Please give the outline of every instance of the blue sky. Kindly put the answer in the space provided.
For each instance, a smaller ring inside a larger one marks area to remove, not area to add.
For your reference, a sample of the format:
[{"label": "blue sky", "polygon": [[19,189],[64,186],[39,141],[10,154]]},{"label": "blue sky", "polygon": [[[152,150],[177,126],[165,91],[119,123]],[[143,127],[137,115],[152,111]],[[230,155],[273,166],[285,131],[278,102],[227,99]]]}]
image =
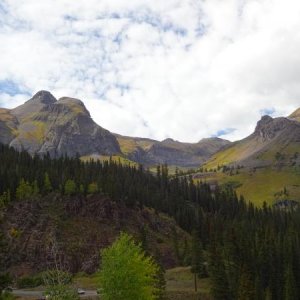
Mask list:
[{"label": "blue sky", "polygon": [[196,142],[202,138],[216,135],[233,140],[244,137],[253,131],[257,120],[265,113],[274,116],[287,115],[300,106],[300,89],[299,85],[300,67],[300,2],[295,0],[167,0],[163,1],[137,0],[128,1],[116,0],[79,0],[75,1],[61,0],[26,1],[10,0],[0,0],[0,106],[13,107],[22,103],[38,90],[45,89],[51,91],[55,97],[70,96],[82,99],[96,122],[109,130],[126,135],[150,137],[161,140],[170,137],[181,141]]}]

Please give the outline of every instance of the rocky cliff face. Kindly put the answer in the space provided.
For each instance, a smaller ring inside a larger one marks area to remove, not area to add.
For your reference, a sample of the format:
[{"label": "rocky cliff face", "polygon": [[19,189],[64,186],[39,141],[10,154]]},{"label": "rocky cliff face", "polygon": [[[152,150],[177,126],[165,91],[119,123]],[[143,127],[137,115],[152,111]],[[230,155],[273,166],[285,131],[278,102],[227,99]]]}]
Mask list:
[{"label": "rocky cliff face", "polygon": [[291,131],[293,129],[298,130],[299,125],[298,122],[296,122],[287,118],[282,117],[273,119],[272,117],[268,116],[263,116],[259,122],[258,122],[255,130],[254,135],[260,136],[262,139],[262,141],[269,141],[283,134],[288,134],[287,137],[292,135],[287,131]]},{"label": "rocky cliff face", "polygon": [[[57,101],[48,91],[40,91],[24,104],[7,112],[14,121],[15,126],[11,132],[0,135],[0,142],[9,144],[19,150],[24,149],[31,153],[44,154],[48,152],[52,156],[65,154],[71,156],[78,154],[81,156],[85,155],[98,154],[110,155],[120,153],[120,149],[116,138],[108,131],[97,125],[92,119],[81,100],[70,98],[62,98]],[[6,127],[10,125],[5,121]]]}]

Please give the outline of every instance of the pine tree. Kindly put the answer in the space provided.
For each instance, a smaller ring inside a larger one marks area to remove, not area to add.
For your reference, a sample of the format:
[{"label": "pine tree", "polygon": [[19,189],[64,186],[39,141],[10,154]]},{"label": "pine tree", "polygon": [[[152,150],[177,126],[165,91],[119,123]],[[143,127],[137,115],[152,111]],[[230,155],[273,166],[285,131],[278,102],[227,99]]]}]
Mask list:
[{"label": "pine tree", "polygon": [[68,179],[65,184],[64,187],[64,192],[65,194],[70,196],[71,195],[75,194],[76,192],[76,185],[74,181],[75,180]]},{"label": "pine tree", "polygon": [[284,294],[285,300],[296,300],[298,299],[297,292],[297,283],[296,283],[294,275],[292,266],[290,264],[286,266],[285,276],[284,285]]},{"label": "pine tree", "polygon": [[213,243],[211,246],[210,250],[209,265],[209,273],[211,281],[212,286],[211,289],[212,296],[214,297],[214,300],[230,300],[232,299],[229,288],[228,281],[223,260],[222,256],[220,252],[220,247]]},{"label": "pine tree", "polygon": [[237,296],[237,300],[251,300],[255,299],[255,288],[252,277],[249,271],[245,268],[244,268],[241,273],[239,281],[239,286]]},{"label": "pine tree", "polygon": [[22,178],[16,191],[16,198],[19,200],[27,199],[31,197],[33,193],[33,191],[31,185],[26,181]]},{"label": "pine tree", "polygon": [[199,238],[199,234],[195,229],[192,234],[192,256],[191,261],[192,259],[191,266],[191,272],[195,274],[195,279],[194,277],[195,285],[195,291],[197,291],[197,277],[202,278],[206,276],[206,270],[204,265],[203,252],[202,246],[201,242]]},{"label": "pine tree", "polygon": [[46,172],[44,176],[44,184],[43,189],[45,194],[49,193],[53,190],[52,186],[48,173]]}]

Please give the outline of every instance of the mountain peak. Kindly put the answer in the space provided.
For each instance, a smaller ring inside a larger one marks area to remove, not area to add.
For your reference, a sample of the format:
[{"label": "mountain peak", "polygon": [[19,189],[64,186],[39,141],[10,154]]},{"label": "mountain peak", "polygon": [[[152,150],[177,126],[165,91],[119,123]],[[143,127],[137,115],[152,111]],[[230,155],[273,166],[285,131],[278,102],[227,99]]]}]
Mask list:
[{"label": "mountain peak", "polygon": [[172,143],[177,142],[173,139],[171,138],[167,138],[163,140],[162,143]]},{"label": "mountain peak", "polygon": [[90,114],[86,107],[82,101],[78,99],[69,97],[61,97],[57,102],[58,105],[62,105],[67,107],[73,111],[74,113],[87,115],[88,116],[90,117]]},{"label": "mountain peak", "polygon": [[42,91],[39,91],[29,100],[25,103],[30,102],[36,102],[48,105],[51,104],[55,103],[57,101],[55,97],[48,91],[44,90],[40,90]]},{"label": "mountain peak", "polygon": [[34,96],[23,104],[11,110],[12,114],[18,118],[18,119],[22,119],[32,115],[32,113],[38,112],[44,109],[45,107],[50,106],[57,102],[56,98],[49,92],[47,91],[42,90],[38,92],[34,95]]}]

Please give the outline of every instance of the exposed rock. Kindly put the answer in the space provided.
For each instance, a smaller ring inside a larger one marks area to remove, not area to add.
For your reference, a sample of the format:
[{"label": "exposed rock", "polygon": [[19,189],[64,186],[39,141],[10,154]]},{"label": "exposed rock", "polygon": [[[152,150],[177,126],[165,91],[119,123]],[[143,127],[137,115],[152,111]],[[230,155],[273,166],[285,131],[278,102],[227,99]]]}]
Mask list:
[{"label": "exposed rock", "polygon": [[255,130],[255,134],[257,134],[263,138],[264,139],[270,140],[274,138],[277,134],[279,134],[286,129],[289,128],[293,126],[293,122],[288,119],[283,117],[274,119],[269,116],[263,116],[261,120],[258,122]]},{"label": "exposed rock", "polygon": [[286,165],[297,164],[297,152],[299,152],[300,146],[300,123],[296,120],[292,118],[287,118],[281,117],[277,118],[273,118],[269,116],[263,116],[257,124],[256,128],[253,134],[244,139],[233,143],[213,156],[206,164],[210,167],[215,167],[218,165],[241,165],[252,168],[258,168],[270,166],[277,167],[282,167]]},{"label": "exposed rock", "polygon": [[5,254],[5,261],[6,267],[19,276],[25,266],[26,272],[32,273],[40,271],[53,266],[55,257],[64,267],[73,272],[83,271],[90,273],[95,272],[99,266],[100,250],[113,242],[121,230],[129,232],[139,240],[141,236],[140,228],[147,226],[147,240],[151,253],[157,257],[165,267],[172,267],[177,263],[173,249],[173,228],[176,228],[182,244],[185,238],[189,239],[189,235],[179,228],[173,220],[163,215],[158,214],[149,209],[128,208],[122,204],[114,202],[103,196],[93,196],[86,199],[77,197],[69,198],[53,194],[39,200],[16,202],[7,210],[0,228],[5,235],[8,248]]},{"label": "exposed rock", "polygon": [[19,150],[25,150],[32,154],[38,153],[42,155],[48,153],[52,156],[66,155],[71,156],[98,157],[102,155],[120,155],[124,157],[147,166],[152,166],[158,164],[167,164],[182,167],[197,167],[206,161],[210,156],[231,142],[216,138],[204,139],[197,143],[182,143],[169,138],[161,142],[144,138],[137,138],[125,137],[118,135],[114,135],[96,124],[92,119],[89,112],[81,100],[67,97],[63,97],[58,100],[48,91],[40,91],[29,100],[15,109],[0,111],[0,142],[8,144]]},{"label": "exposed rock", "polygon": [[46,154],[47,152],[52,156],[56,156],[65,155],[74,156],[78,154],[82,156],[94,154],[110,155],[120,153],[120,149],[116,138],[108,131],[97,125],[92,119],[83,102],[77,99],[64,97],[57,101],[52,94],[46,91],[40,91],[29,100],[22,105],[10,111],[11,115],[17,120],[19,126],[15,126],[15,135],[10,135],[3,130],[0,137],[2,142],[7,143],[19,150],[25,149],[30,153]]},{"label": "exposed rock", "polygon": [[[182,143],[169,138],[160,142],[152,140],[151,145],[147,144],[147,147],[143,149],[138,142],[139,138],[129,138],[133,144],[136,140],[137,142],[135,148],[127,154],[129,159],[136,161],[145,165],[150,165],[165,164],[183,167],[197,167],[201,165],[215,153],[231,142],[218,138],[212,138],[204,139],[196,143]],[[117,137],[122,149],[122,142],[123,136],[121,139],[118,135]]]}]

